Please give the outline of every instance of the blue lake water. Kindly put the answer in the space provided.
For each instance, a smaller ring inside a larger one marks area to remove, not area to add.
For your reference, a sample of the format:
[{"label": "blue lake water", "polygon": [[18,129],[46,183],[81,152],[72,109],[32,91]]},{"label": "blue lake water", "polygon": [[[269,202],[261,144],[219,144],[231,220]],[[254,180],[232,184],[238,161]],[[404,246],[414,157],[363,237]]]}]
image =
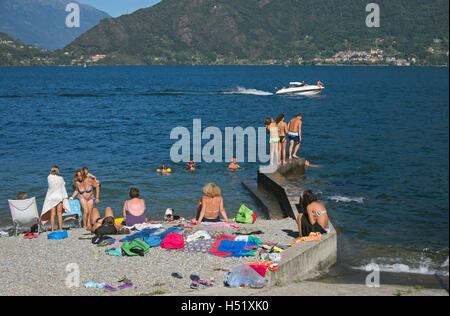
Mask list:
[{"label": "blue lake water", "polygon": [[[222,189],[227,212],[231,218],[242,203],[257,208],[241,184],[244,179],[255,178],[259,163],[241,163],[247,169],[232,173],[225,170],[226,163],[200,163],[197,172],[187,173],[184,163],[173,164],[170,159],[170,149],[176,141],[170,139],[171,128],[179,126],[192,130],[193,119],[202,119],[202,127],[219,127],[224,133],[225,127],[261,127],[265,117],[285,113],[288,119],[298,112],[304,113],[303,140],[300,154],[321,167],[308,170],[305,178],[298,180],[299,185],[314,190],[326,205],[331,219],[339,232],[339,259],[353,267],[363,267],[372,261],[380,264],[387,271],[448,274],[449,200],[449,111],[448,68],[320,67],[195,67],[167,66],[161,67],[70,67],[0,68],[0,227],[11,226],[11,221],[7,201],[22,190],[37,198],[38,206],[42,207],[47,187],[46,178],[51,165],[58,165],[71,195],[73,170],[86,165],[102,182],[100,209],[110,205],[119,216],[129,188],[137,185],[146,201],[151,219],[161,219],[166,208],[171,207],[181,216],[192,218],[204,184],[215,181]],[[314,84],[319,79],[326,84],[326,91],[320,97],[285,97],[272,95],[276,88],[301,79]],[[155,172],[163,161],[175,171],[169,176],[163,177]]]}]

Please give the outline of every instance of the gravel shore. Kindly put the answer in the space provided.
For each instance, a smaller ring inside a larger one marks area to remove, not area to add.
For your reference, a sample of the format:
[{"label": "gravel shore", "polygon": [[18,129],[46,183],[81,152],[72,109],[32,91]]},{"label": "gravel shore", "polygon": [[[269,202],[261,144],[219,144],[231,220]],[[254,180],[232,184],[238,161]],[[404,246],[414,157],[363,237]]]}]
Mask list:
[{"label": "gravel shore", "polygon": [[[102,248],[92,244],[90,240],[78,240],[87,232],[82,229],[72,229],[68,231],[69,238],[62,240],[47,240],[47,233],[43,233],[36,239],[24,239],[22,235],[15,237],[4,237],[0,238],[1,255],[0,260],[0,295],[25,295],[29,296],[38,295],[48,296],[69,295],[157,295],[161,294],[172,295],[202,294],[203,289],[193,290],[189,287],[191,282],[189,278],[191,274],[199,275],[201,279],[215,281],[215,287],[222,288],[228,271],[240,263],[258,260],[258,257],[224,258],[205,253],[191,254],[177,250],[167,250],[159,247],[151,248],[149,253],[142,257],[115,257],[104,254],[104,250],[113,247],[120,249],[121,244],[118,240],[124,236],[115,236],[117,240],[115,245]],[[258,220],[252,225],[239,224],[243,229],[260,230],[263,234],[253,235],[264,242],[276,242],[282,245],[290,243],[293,239],[292,234],[297,232],[296,221],[288,218],[281,220]],[[114,292],[110,292],[103,289],[84,288],[84,284],[88,282],[109,284],[116,287],[120,284],[116,281],[121,275],[125,275],[134,283],[133,287]],[[71,263],[79,266],[79,287],[66,287],[66,281],[72,272],[65,270]],[[196,226],[188,231],[194,232],[198,230],[217,231],[232,236],[238,229],[220,227]],[[183,279],[177,279],[170,276],[174,272],[182,273]],[[164,224],[165,228],[175,226]]]}]

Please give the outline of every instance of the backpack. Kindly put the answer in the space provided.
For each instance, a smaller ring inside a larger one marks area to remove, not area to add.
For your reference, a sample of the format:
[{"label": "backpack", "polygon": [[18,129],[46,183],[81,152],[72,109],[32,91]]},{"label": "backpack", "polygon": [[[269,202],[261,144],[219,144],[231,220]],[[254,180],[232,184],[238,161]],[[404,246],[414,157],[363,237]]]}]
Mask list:
[{"label": "backpack", "polygon": [[257,216],[253,211],[244,205],[242,205],[237,213],[235,218],[233,218],[233,221],[239,223],[249,224],[253,224],[256,220]]},{"label": "backpack", "polygon": [[183,236],[179,235],[181,234],[169,233],[161,243],[161,248],[170,249],[175,249],[184,248],[185,244]]},{"label": "backpack", "polygon": [[117,233],[117,231],[114,225],[106,224],[108,225],[103,225],[99,227],[95,230],[95,235],[116,235]]},{"label": "backpack", "polygon": [[150,246],[141,239],[137,238],[130,242],[126,241],[123,243],[121,248],[123,256],[141,256],[141,257],[148,253],[149,251]]}]

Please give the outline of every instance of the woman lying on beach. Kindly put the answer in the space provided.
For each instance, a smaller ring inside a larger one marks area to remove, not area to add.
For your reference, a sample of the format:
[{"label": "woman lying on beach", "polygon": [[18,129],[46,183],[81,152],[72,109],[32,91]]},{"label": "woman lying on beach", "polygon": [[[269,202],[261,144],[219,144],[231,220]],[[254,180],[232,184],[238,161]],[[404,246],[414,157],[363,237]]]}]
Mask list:
[{"label": "woman lying on beach", "polygon": [[51,231],[54,232],[55,230],[55,217],[57,214],[59,227],[60,231],[62,231],[62,222],[63,204],[63,200],[68,198],[64,180],[59,174],[59,169],[57,166],[53,166],[50,171],[50,174],[47,179],[48,181],[48,189],[42,211],[41,216],[41,221],[44,225],[50,218],[51,227]]},{"label": "woman lying on beach", "polygon": [[[90,218],[92,211],[94,207],[94,199],[96,204],[100,203],[99,196],[100,192],[100,188],[97,182],[92,179],[87,177],[83,171],[79,169],[75,173],[74,179],[76,179],[75,186],[75,190],[73,194],[70,199],[72,200],[76,197],[78,198],[83,210],[83,227],[89,231],[91,223]],[[94,197],[94,188],[97,194]]]},{"label": "woman lying on beach", "polygon": [[146,222],[146,218],[145,214],[146,208],[145,200],[139,198],[140,192],[137,188],[130,188],[129,195],[131,199],[124,202],[123,210],[123,214],[124,220],[122,224],[129,227]]},{"label": "woman lying on beach", "polygon": [[312,191],[308,190],[309,191],[305,191],[301,197],[301,212],[297,219],[299,231],[299,238],[309,236],[311,232],[319,233],[323,234],[329,232],[329,225],[327,211],[323,204],[319,202],[316,196]]},{"label": "woman lying on beach", "polygon": [[111,207],[107,207],[105,211],[105,216],[101,217],[99,210],[96,208],[93,209],[90,219],[91,220],[90,224],[91,228],[89,230],[94,233],[101,235],[108,235],[125,234],[130,233],[128,229],[122,225],[115,224],[115,220],[114,216],[113,211]]},{"label": "woman lying on beach", "polygon": [[223,199],[221,195],[221,191],[219,187],[213,183],[208,183],[203,189],[203,193],[205,194],[199,202],[197,206],[197,216],[196,218],[199,225],[202,221],[207,222],[220,222],[219,213],[221,214],[224,219],[227,223],[231,223],[226,214],[224,207]]}]

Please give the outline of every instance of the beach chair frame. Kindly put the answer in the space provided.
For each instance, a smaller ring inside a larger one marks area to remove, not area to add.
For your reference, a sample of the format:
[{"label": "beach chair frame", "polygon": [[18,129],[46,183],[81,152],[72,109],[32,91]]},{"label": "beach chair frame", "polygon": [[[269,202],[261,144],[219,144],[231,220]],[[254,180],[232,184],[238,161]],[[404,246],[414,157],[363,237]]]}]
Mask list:
[{"label": "beach chair frame", "polygon": [[[8,200],[11,214],[13,223],[13,228],[15,232],[15,236],[18,236],[18,232],[20,228],[30,228],[34,226],[34,225],[38,225],[38,234],[41,234],[42,228],[40,217],[38,213],[37,205],[35,197],[27,199],[23,200]],[[26,224],[21,223],[17,218],[17,212],[28,212],[29,219]],[[29,203],[25,204],[29,206],[18,208],[16,204],[23,203],[27,202]]]}]

